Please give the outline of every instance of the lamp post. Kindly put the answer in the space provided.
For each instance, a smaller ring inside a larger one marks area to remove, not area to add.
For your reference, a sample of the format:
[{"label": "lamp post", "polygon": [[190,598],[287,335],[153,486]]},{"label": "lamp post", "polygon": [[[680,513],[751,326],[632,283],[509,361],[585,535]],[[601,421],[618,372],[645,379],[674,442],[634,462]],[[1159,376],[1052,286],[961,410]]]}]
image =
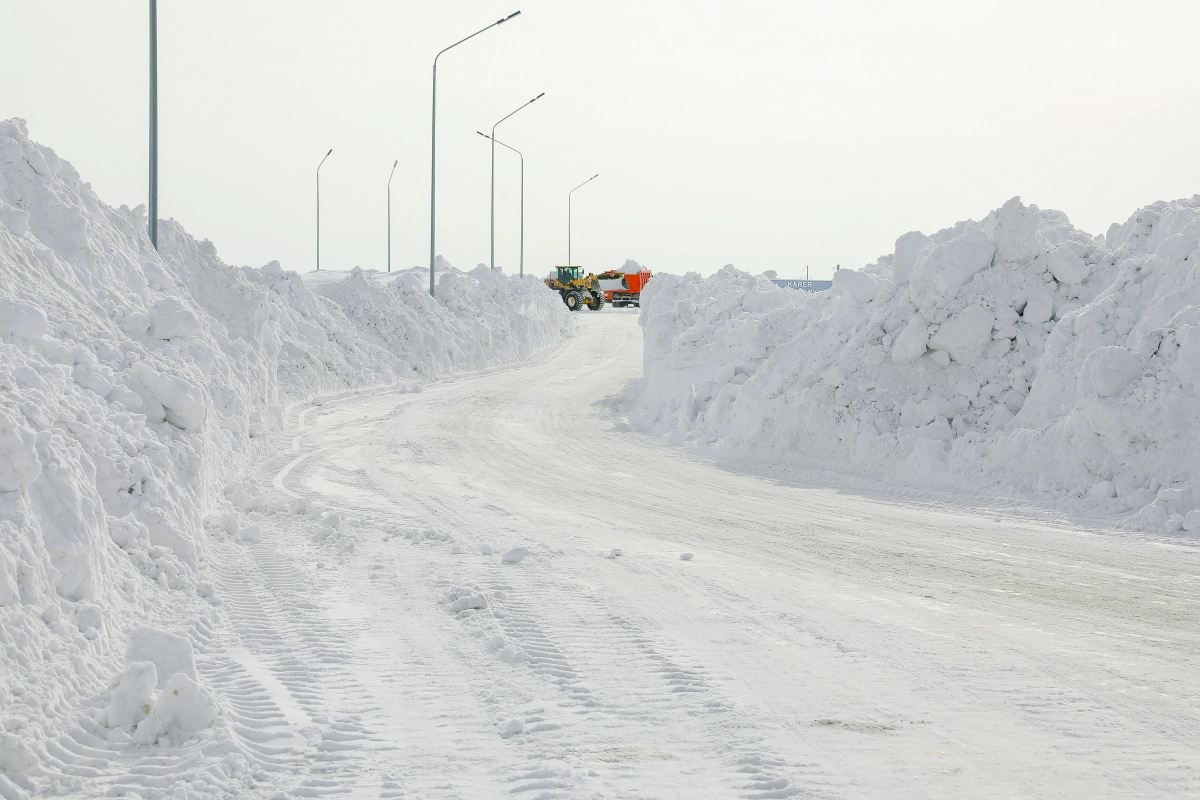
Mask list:
[{"label": "lamp post", "polygon": [[495,270],[494,257],[495,219],[495,142],[494,135],[497,126],[524,108],[542,97],[546,93],[542,92],[538,95],[493,125],[492,135],[488,138],[492,140],[491,153],[491,203],[490,226],[490,269]]},{"label": "lamp post", "polygon": [[392,170],[389,176],[387,187],[387,220],[388,224],[387,247],[387,270],[390,274],[391,268],[391,245],[390,196],[390,184],[396,167],[398,163],[398,159],[394,161]]},{"label": "lamp post", "polygon": [[579,185],[569,192],[568,199],[568,262],[567,266],[572,266],[571,259],[571,195],[577,190],[599,176],[596,174]]},{"label": "lamp post", "polygon": [[523,205],[523,155],[520,151],[477,130],[478,134],[492,140],[496,144],[498,144],[517,153],[520,157],[521,170],[520,187],[521,185],[520,196],[520,274],[523,278],[523,240],[524,228]]},{"label": "lamp post", "polygon": [[511,19],[520,14],[519,10],[509,15],[441,50],[435,57],[433,64],[432,97],[431,157],[430,248],[430,295],[435,296],[435,241],[436,227],[435,222],[436,202],[436,92],[437,62],[442,54],[478,35]]},{"label": "lamp post", "polygon": [[157,0],[149,0],[150,50],[149,133],[149,190],[148,205],[149,217],[148,234],[153,247],[157,250],[158,188],[157,75]]},{"label": "lamp post", "polygon": [[320,222],[319,173],[322,165],[332,152],[331,148],[322,160],[318,166],[316,173],[316,269],[320,271]]}]

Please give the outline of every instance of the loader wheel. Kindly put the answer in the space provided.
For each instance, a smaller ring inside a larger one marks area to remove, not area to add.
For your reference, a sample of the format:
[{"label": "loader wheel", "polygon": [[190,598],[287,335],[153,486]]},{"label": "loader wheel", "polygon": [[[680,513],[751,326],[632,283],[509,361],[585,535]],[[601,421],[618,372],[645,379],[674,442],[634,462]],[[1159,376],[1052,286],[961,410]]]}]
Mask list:
[{"label": "loader wheel", "polygon": [[572,291],[564,295],[564,301],[567,307],[571,311],[579,311],[582,303],[580,293]]},{"label": "loader wheel", "polygon": [[598,297],[591,300],[593,301],[587,303],[589,310],[601,310],[604,306],[604,300]]}]

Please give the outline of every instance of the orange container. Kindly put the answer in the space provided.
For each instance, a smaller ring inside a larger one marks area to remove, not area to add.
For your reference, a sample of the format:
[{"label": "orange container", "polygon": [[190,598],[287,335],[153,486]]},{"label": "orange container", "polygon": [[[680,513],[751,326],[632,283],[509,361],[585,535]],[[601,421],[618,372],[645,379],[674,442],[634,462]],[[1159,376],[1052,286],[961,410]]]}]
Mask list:
[{"label": "orange container", "polygon": [[602,278],[602,284],[605,300],[617,305],[640,305],[640,293],[652,276],[652,272],[648,270],[643,270],[637,273],[625,273],[621,275],[619,289],[614,285],[617,281],[603,279],[611,274],[614,279],[618,274],[606,273]]}]

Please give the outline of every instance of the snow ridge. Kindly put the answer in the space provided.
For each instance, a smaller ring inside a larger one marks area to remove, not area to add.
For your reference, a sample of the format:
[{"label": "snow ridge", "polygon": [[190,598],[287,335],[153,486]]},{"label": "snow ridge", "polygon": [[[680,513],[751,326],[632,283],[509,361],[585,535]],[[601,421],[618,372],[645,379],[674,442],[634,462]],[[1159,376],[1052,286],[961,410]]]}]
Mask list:
[{"label": "snow ridge", "polygon": [[[259,269],[226,265],[209,241],[197,241],[171,219],[160,224],[160,250],[149,245],[144,207],[114,209],[102,202],[68,162],[29,138],[24,120],[0,121],[0,724],[0,797],[83,791],[88,771],[132,768],[99,753],[158,743],[195,768],[148,788],[136,779],[129,787],[143,794],[194,778],[192,796],[225,795],[260,778],[262,759],[238,742],[236,709],[214,706],[203,673],[159,669],[136,652],[129,633],[141,624],[165,638],[171,629],[203,648],[224,619],[219,592],[209,580],[205,528],[224,536],[217,509],[240,488],[228,484],[244,465],[271,450],[270,433],[282,428],[285,406],[320,395],[375,386],[412,385],[441,375],[517,363],[553,347],[572,331],[568,313],[539,282],[480,271],[459,272],[443,262],[438,299],[429,298],[420,275],[383,276],[358,269],[312,282],[273,263]],[[229,752],[219,769],[199,755]],[[72,749],[94,750],[95,759],[72,759]]]},{"label": "snow ridge", "polygon": [[674,441],[714,449],[734,458],[845,470],[949,487],[990,487],[1106,514],[1122,514],[1130,527],[1168,532],[1200,529],[1200,446],[1195,433],[1200,417],[1200,199],[1153,203],[1099,237],[1077,230],[1061,212],[1023,205],[1016,197],[978,222],[968,220],[929,236],[913,231],[898,238],[894,252],[859,270],[840,270],[827,293],[812,295],[787,290],[728,266],[711,277],[657,275],[643,296],[644,376],[629,391],[634,424]]}]

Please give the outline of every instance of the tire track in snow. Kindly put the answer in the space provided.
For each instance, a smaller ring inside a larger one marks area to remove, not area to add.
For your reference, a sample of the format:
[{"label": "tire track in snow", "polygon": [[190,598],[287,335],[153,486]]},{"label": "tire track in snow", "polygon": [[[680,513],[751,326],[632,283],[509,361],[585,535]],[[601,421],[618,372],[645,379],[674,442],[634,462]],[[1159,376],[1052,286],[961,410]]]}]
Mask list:
[{"label": "tire track in snow", "polygon": [[[246,718],[242,725],[253,735],[253,723],[263,719],[284,721],[290,738],[285,745],[274,745],[272,750],[292,755],[285,772],[300,781],[288,790],[295,796],[310,797],[346,793],[358,788],[363,773],[360,762],[379,742],[362,718],[376,709],[372,699],[346,665],[347,634],[354,634],[354,624],[333,625],[310,598],[312,588],[293,561],[262,543],[249,550],[253,559],[246,559],[247,548],[229,544],[213,577],[229,610],[233,633],[255,671],[265,674],[263,680],[241,679],[242,696],[214,681],[214,688]],[[276,739],[269,734],[263,738],[267,746]],[[238,671],[249,674],[244,665],[238,664]],[[239,651],[228,651],[235,660]]]},{"label": "tire track in snow", "polygon": [[[715,700],[701,670],[680,666],[652,647],[653,637],[610,614],[596,616],[594,599],[539,579],[516,592],[508,582],[512,574],[492,576],[491,595],[522,598],[498,602],[498,631],[515,649],[518,658],[533,674],[566,696],[553,699],[555,707],[574,708],[591,717],[585,725],[571,718],[547,717],[541,706],[524,717],[527,735],[553,731],[553,745],[539,756],[556,759],[569,752],[579,761],[591,759],[648,765],[681,757],[652,747],[629,745],[630,738],[645,738],[647,730],[696,727],[692,721],[703,715],[737,716],[735,706],[727,700]],[[725,759],[724,774],[712,773],[701,782],[704,786],[722,783],[751,795],[787,797],[800,791],[785,774],[790,764],[770,751],[761,734],[752,734],[753,741]],[[403,499],[421,504],[430,521],[445,529],[472,531],[491,523],[472,506],[425,496]],[[597,666],[596,673],[581,675],[555,638],[580,642],[599,639],[610,649],[625,644],[623,655]],[[759,730],[761,723],[724,722],[708,726],[710,741],[703,742],[698,755],[694,743],[688,743],[693,769],[707,769],[715,751],[728,751],[731,732]],[[654,783],[645,770],[626,769],[628,789]],[[360,471],[351,479],[356,487],[383,492],[387,488],[364,477]],[[604,683],[609,699],[602,704],[582,680]],[[809,776],[815,775],[812,762],[796,763],[795,770]],[[566,619],[567,627],[551,637],[543,625],[557,625]],[[539,608],[555,608],[554,621],[546,622]],[[620,675],[611,675],[613,660],[624,665]],[[504,666],[494,663],[483,668],[503,674]],[[547,687],[538,687],[528,693],[545,695]],[[593,731],[607,731],[608,738],[598,738]],[[586,615],[583,606],[593,607]]]},{"label": "tire track in snow", "polygon": [[[1195,654],[1196,647],[1179,638],[1190,626],[1172,618],[1195,613],[1196,585],[1181,571],[1156,578],[1169,604],[1130,625],[1125,592],[1115,591],[1101,564],[1109,543],[1020,522],[1021,537],[1009,535],[1012,529],[950,507],[931,516],[927,508],[851,502],[825,491],[801,498],[807,519],[795,519],[771,487],[706,467],[673,474],[641,470],[649,483],[632,482],[640,525],[615,525],[591,508],[538,508],[527,500],[552,487],[602,487],[608,484],[592,465],[595,439],[572,435],[580,426],[565,409],[591,402],[595,386],[549,371],[528,377],[514,390],[491,387],[509,403],[496,418],[496,404],[465,395],[456,407],[408,420],[410,427],[457,431],[476,447],[460,478],[478,497],[470,505],[520,506],[520,513],[533,530],[555,531],[554,546],[579,543],[604,530],[631,555],[636,542],[640,558],[686,536],[687,546],[726,560],[734,575],[756,576],[756,583],[730,582],[718,573],[704,579],[680,603],[699,600],[712,606],[712,615],[744,624],[723,664],[761,673],[763,669],[736,651],[776,641],[800,618],[813,649],[787,656],[803,689],[797,699],[779,695],[787,753],[805,753],[808,741],[823,755],[793,759],[808,764],[838,765],[847,753],[858,752],[865,763],[882,760],[898,781],[922,780],[912,761],[941,774],[941,784],[963,788],[988,784],[999,793],[1039,791],[1025,775],[1059,770],[1066,786],[1096,788],[1094,767],[1080,755],[1106,753],[1126,776],[1178,792],[1196,780],[1196,751],[1183,732],[1196,729],[1195,715],[1178,708],[1182,661],[1125,638],[1163,678],[1153,682],[1131,663],[1085,669],[1088,679],[1113,686],[1101,700],[1092,684],[1078,687],[1081,666],[1109,661],[1111,650],[1092,637],[1093,625],[1125,636],[1161,626],[1161,641]],[[1088,578],[1049,593],[1042,588],[1050,553],[1070,570],[1088,570]],[[842,778],[830,785],[817,767],[809,784],[826,792],[862,784],[854,770],[839,768]],[[753,543],[758,561],[749,563],[730,547],[728,532],[743,530]],[[1164,698],[1159,713],[1147,714],[1129,694],[1141,685]],[[999,722],[1006,732],[994,740],[1000,759],[978,757],[980,736]],[[749,507],[729,490],[740,485],[755,493],[754,515],[743,521],[733,512]],[[800,564],[813,588],[796,594],[788,564]],[[816,607],[779,607],[775,585]],[[669,493],[708,500],[695,510],[673,503]],[[1060,656],[1044,647],[1056,633],[1066,647]],[[977,623],[943,629],[957,615]],[[633,516],[618,505],[611,510],[619,521]],[[936,644],[950,632],[962,645]],[[1147,575],[1149,566],[1139,553],[1137,573]],[[820,687],[813,701],[806,700],[808,686]],[[1078,692],[1087,703],[1061,701]],[[697,561],[688,581],[703,575]],[[564,593],[549,593],[551,607]],[[1027,553],[1023,564],[1010,556]]]},{"label": "tire track in snow", "polygon": [[265,690],[237,662],[208,648],[213,633],[194,623],[192,630],[198,676],[218,697],[225,714],[216,728],[181,744],[131,748],[126,742],[109,740],[106,730],[90,721],[103,707],[95,702],[81,709],[82,715],[59,739],[48,741],[44,770],[60,775],[54,782],[60,791],[84,793],[88,787],[101,787],[106,796],[143,796],[190,790],[197,797],[226,796],[244,789],[246,781],[260,784],[273,782],[275,776],[293,771],[301,762],[292,744],[292,730]]},{"label": "tire track in snow", "polygon": [[[407,528],[437,529],[451,538],[367,540],[339,573],[348,585],[376,559],[395,565],[397,578],[371,602],[402,609],[419,674],[441,676],[424,696],[398,693],[425,712],[425,727],[448,739],[425,748],[458,772],[432,796],[472,796],[467,788],[577,798],[602,790],[629,796],[730,795],[905,796],[930,789],[989,796],[1100,793],[1135,784],[1163,794],[1184,794],[1196,783],[1195,714],[1179,701],[1199,695],[1183,667],[1194,652],[1196,585],[1185,569],[1129,550],[1128,579],[1107,566],[1126,552],[1101,539],[1074,544],[1070,534],[1024,519],[1008,528],[960,510],[941,497],[887,506],[818,489],[806,494],[713,468],[594,425],[575,411],[595,398],[598,383],[549,363],[548,368],[434,389],[382,426],[395,399],[382,396],[322,415],[313,425],[313,446],[323,450],[288,473],[287,487],[337,508]],[[435,603],[453,587],[478,586],[502,617],[474,613],[457,622]],[[621,473],[643,493],[626,506],[605,507],[573,500]],[[535,554],[515,568],[450,546],[531,545]],[[1114,591],[1124,580],[1146,582],[1169,606],[1139,605],[1140,621],[1128,620],[1129,592]],[[562,350],[562,364],[604,360],[608,342],[593,338]],[[457,708],[445,724],[481,756],[470,763],[450,752],[453,736],[434,722],[438,706]],[[504,661],[483,630],[525,650],[538,663]],[[396,792],[420,760],[411,746],[398,752]],[[504,740],[495,728],[517,715],[528,730]],[[628,465],[594,457],[609,446],[635,458]],[[404,638],[382,620],[371,620],[371,636]],[[673,559],[682,548],[700,553],[686,568]],[[623,546],[624,557],[600,560],[598,550]],[[359,664],[380,664],[377,651]]]}]

